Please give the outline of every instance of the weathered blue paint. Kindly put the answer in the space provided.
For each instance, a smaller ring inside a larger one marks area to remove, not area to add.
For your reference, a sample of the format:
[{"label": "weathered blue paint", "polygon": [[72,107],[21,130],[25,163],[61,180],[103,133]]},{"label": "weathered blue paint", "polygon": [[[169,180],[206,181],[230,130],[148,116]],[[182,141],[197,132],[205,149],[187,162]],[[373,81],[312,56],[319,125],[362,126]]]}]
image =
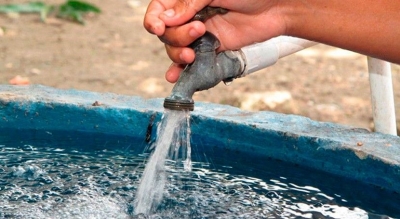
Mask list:
[{"label": "weathered blue paint", "polygon": [[[236,108],[223,105],[196,103],[195,110],[192,114],[192,143],[200,142],[203,147],[222,147],[227,150],[241,152],[256,153],[262,158],[273,158],[293,163],[369,183],[398,192],[400,192],[400,137],[370,132],[366,130],[330,123],[316,122],[304,117],[267,112],[259,112],[255,113],[242,111]],[[26,129],[78,131],[94,132],[133,136],[141,140],[145,139],[150,117],[155,114],[158,122],[163,114],[162,99],[145,100],[139,97],[105,94],[73,90],[62,90],[41,86],[0,86],[0,128],[15,128]],[[96,101],[100,102],[100,106],[91,106]],[[362,142],[362,146],[357,145]]]}]

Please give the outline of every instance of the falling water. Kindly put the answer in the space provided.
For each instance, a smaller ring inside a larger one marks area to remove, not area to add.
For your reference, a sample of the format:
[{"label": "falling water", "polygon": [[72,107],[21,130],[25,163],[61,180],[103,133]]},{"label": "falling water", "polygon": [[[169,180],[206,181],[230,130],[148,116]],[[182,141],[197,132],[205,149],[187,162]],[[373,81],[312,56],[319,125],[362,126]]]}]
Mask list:
[{"label": "falling water", "polygon": [[185,171],[191,171],[191,165],[190,130],[190,126],[189,122],[190,114],[188,111],[182,111],[166,110],[157,131],[157,141],[151,146],[154,150],[147,163],[137,191],[134,203],[135,207],[135,213],[149,215],[158,205],[161,202],[166,181],[166,176],[165,163],[166,159],[172,159],[176,160],[183,159],[183,163]]}]

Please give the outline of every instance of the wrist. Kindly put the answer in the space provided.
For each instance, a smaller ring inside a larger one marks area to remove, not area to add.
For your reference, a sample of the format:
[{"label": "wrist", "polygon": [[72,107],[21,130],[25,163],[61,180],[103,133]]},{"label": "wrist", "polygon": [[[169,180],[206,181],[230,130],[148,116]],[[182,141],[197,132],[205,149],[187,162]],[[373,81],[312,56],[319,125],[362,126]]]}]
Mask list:
[{"label": "wrist", "polygon": [[308,5],[306,1],[290,0],[282,0],[277,4],[279,4],[277,8],[278,12],[282,19],[284,28],[283,27],[284,32],[282,35],[297,37],[303,37],[299,35],[301,35],[302,29],[304,29],[307,22],[307,15],[314,12],[312,12],[312,6]]}]

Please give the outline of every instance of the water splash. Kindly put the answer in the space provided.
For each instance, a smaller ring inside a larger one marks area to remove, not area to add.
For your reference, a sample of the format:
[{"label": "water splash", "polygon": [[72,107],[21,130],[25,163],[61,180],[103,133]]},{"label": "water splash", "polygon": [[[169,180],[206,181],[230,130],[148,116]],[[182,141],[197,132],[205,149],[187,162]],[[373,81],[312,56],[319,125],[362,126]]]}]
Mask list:
[{"label": "water splash", "polygon": [[166,183],[166,174],[165,163],[166,159],[178,160],[182,158],[184,159],[184,169],[187,171],[191,171],[190,127],[189,120],[191,114],[187,111],[182,111],[166,110],[157,131],[157,139],[153,146],[154,151],[147,163],[137,191],[134,203],[135,207],[135,213],[148,215],[158,206],[162,199],[165,185]]}]

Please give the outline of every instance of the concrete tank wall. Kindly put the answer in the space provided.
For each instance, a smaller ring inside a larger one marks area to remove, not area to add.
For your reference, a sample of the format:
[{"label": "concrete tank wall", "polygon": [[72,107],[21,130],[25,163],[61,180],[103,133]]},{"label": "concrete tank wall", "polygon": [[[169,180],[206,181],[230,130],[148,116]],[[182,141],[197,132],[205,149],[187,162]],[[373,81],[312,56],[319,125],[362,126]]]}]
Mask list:
[{"label": "concrete tank wall", "polygon": [[[400,138],[396,136],[386,135],[352,127],[329,123],[313,121],[304,117],[292,115],[285,115],[272,112],[246,112],[230,106],[213,104],[197,103],[192,114],[192,138],[194,144],[201,139],[202,144],[209,146],[217,146],[229,150],[241,152],[254,153],[262,157],[282,160],[288,162],[373,184],[393,191],[400,192]],[[139,97],[126,96],[104,93],[97,93],[74,90],[61,90],[37,85],[31,86],[10,86],[2,85],[0,89],[0,128],[8,128],[50,130],[81,131],[133,136],[141,140],[145,140],[151,118],[155,117],[155,123],[159,121],[163,112],[162,103],[163,99],[155,99],[145,100]],[[156,126],[152,126],[153,139]]]}]

